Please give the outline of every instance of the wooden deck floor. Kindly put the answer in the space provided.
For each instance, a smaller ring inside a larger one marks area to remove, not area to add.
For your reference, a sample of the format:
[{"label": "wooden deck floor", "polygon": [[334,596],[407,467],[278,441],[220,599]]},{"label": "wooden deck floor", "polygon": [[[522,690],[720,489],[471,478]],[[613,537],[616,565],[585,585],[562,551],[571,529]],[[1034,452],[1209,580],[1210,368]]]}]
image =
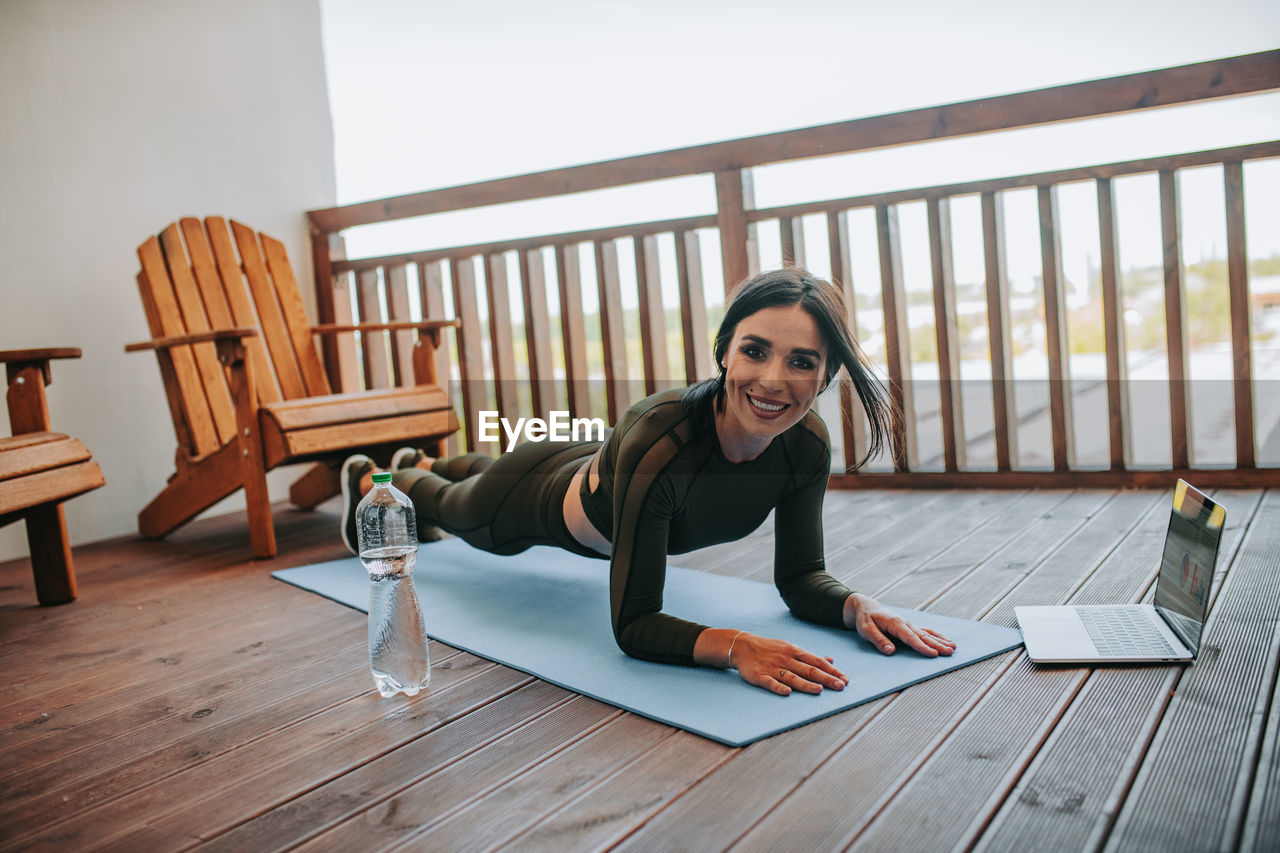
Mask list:
[{"label": "wooden deck floor", "polygon": [[[1280,491],[1218,493],[1230,519],[1204,651],[1193,667],[1038,667],[1015,651],[739,750],[666,727],[437,644],[431,693],[412,700],[378,700],[368,677],[364,615],[271,579],[269,570],[339,557],[334,504],[316,513],[278,511],[281,556],[271,563],[248,562],[243,515],[199,521],[163,543],[125,539],[77,549],[81,600],[69,606],[39,609],[25,559],[0,565],[0,850],[163,850],[202,845],[216,849],[513,849],[746,850],[1148,849],[1153,850],[1280,849],[1280,703],[1276,703],[1280,577]],[[1167,518],[1166,491],[832,492],[827,503],[827,554],[834,573],[891,603],[1011,625],[1015,604],[1136,601],[1149,593]],[[771,549],[764,529],[749,539],[681,559],[686,566],[768,580]]]}]

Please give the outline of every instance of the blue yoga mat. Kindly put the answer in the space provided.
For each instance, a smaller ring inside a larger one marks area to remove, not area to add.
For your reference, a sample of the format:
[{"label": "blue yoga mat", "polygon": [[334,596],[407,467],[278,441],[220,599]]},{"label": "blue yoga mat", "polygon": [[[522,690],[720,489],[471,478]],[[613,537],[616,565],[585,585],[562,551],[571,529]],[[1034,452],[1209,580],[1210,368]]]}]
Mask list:
[{"label": "blue yoga mat", "polygon": [[[690,620],[785,639],[815,654],[830,656],[851,681],[845,690],[780,697],[746,683],[733,671],[656,664],[629,658],[616,647],[609,620],[608,562],[580,557],[552,547],[536,547],[510,558],[478,551],[456,538],[421,546],[414,575],[429,634],[443,643],[523,671],[573,691],[731,746],[741,746],[872,700],[1022,645],[1017,629],[896,608],[916,624],[937,630],[959,644],[953,656],[928,659],[902,647],[892,656],[881,655],[853,633],[809,624],[790,615],[773,585],[669,566],[664,599],[664,611]],[[273,572],[275,577],[367,613],[368,579],[359,559],[352,558]]]}]

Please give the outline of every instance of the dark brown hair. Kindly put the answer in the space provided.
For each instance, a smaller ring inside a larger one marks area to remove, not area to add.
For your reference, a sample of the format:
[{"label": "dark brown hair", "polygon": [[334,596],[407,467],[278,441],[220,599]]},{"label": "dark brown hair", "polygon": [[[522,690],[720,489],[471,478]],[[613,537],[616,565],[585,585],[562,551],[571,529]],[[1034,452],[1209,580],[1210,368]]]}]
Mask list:
[{"label": "dark brown hair", "polygon": [[738,323],[765,308],[801,305],[815,321],[827,349],[824,390],[843,367],[849,382],[866,412],[870,428],[867,452],[853,467],[859,467],[883,450],[889,439],[892,419],[892,408],[884,389],[871,372],[870,362],[854,340],[848,326],[846,308],[840,291],[829,283],[800,268],[789,267],[761,273],[739,284],[733,291],[713,345],[717,376],[697,383],[685,390],[682,401],[699,429],[711,428],[715,413],[723,407],[725,383],[724,360]]}]

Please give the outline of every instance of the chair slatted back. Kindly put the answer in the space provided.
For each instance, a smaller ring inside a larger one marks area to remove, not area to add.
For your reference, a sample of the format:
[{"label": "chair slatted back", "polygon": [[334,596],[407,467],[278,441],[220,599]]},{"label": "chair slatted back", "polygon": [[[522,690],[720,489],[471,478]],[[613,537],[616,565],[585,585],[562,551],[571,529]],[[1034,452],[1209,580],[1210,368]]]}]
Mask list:
[{"label": "chair slatted back", "polygon": [[[208,331],[211,327],[182,249],[176,225],[170,225],[159,239],[151,237],[138,248],[138,255],[143,270],[139,280],[141,294],[153,337],[165,337]],[[184,419],[184,429],[190,442],[189,453],[195,457],[214,452],[235,435],[235,416],[225,377],[212,342],[172,348],[170,356]],[[175,261],[171,268],[166,262],[165,244]]]},{"label": "chair slatted back", "polygon": [[259,235],[250,228],[233,220],[231,226],[240,253],[242,268],[257,310],[260,328],[271,356],[284,399],[294,399],[329,394],[329,385],[311,336],[310,329],[298,288],[282,244],[264,234],[259,245]]},{"label": "chair slatted back", "polygon": [[[143,243],[137,250],[142,269],[138,277],[139,290],[152,337],[166,337],[248,325],[259,328],[261,335],[248,341],[258,403],[330,394],[328,381],[313,342],[302,299],[283,244],[240,223],[213,216],[203,221],[186,217]],[[181,453],[195,458],[212,453],[234,438],[235,416],[231,393],[213,343],[175,347],[160,355],[160,364]]]}]

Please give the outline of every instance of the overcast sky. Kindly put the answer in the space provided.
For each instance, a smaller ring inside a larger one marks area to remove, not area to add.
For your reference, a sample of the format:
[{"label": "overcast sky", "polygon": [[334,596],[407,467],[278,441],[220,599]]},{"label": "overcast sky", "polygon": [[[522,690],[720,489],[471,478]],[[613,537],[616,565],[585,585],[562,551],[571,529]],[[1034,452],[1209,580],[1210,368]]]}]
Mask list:
[{"label": "overcast sky", "polygon": [[[574,0],[321,0],[335,139],[339,199],[342,203],[593,161],[1271,49],[1280,44],[1280,4],[1270,0],[1095,0],[1047,4],[994,0],[886,3],[857,0],[638,0],[578,2]],[[1280,138],[1280,94],[1061,127],[1030,130],[842,158],[840,165],[813,161],[756,170],[759,206],[992,175],[1002,175]],[[461,213],[432,218],[425,239],[396,228],[350,233],[349,248],[360,254],[517,235],[536,217],[539,232],[713,211],[710,179],[689,178],[659,186],[608,191],[583,215],[553,202],[479,214]],[[1198,223],[1190,221],[1188,256],[1217,242],[1215,234],[1197,238]],[[1275,215],[1261,208],[1249,210],[1253,221]]]}]

